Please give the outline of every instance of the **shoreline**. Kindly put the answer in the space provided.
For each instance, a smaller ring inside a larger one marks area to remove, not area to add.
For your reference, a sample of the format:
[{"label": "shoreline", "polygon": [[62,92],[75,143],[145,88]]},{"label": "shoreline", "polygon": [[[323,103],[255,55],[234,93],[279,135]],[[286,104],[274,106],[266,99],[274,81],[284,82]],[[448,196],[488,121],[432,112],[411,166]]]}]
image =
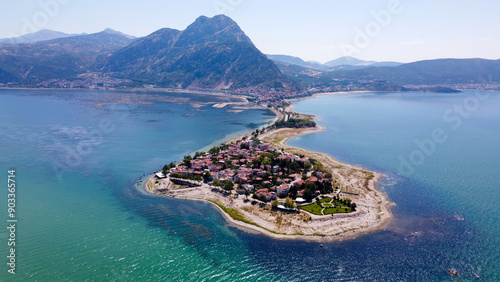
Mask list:
[{"label": "shoreline", "polygon": [[[249,101],[250,96],[246,95],[239,95],[228,93],[212,91],[213,92],[207,92],[196,90],[161,88],[153,88],[149,89],[143,88],[127,88],[123,89],[115,88],[97,88],[93,89],[85,88],[38,88],[16,87],[0,87],[0,90],[12,90],[47,91],[68,91],[76,92],[80,91],[85,92],[103,92],[112,95],[116,95],[116,99],[112,102],[96,102],[94,105],[95,108],[101,108],[104,106],[114,104],[150,104],[156,102],[164,102],[178,104],[187,104],[196,109],[205,106],[210,105],[215,108],[229,108],[228,111],[234,112],[238,112],[251,109],[267,109],[267,107]],[[222,101],[214,101],[214,100],[203,102],[179,95],[179,97],[167,96],[161,95],[162,93],[187,94],[218,97]]]},{"label": "shoreline", "polygon": [[[243,200],[241,195],[234,197],[215,192],[206,184],[196,188],[190,188],[178,189],[168,178],[156,184],[152,181],[159,182],[154,175],[150,176],[144,185],[145,191],[152,194],[163,195],[173,198],[202,201],[210,203],[217,208],[231,225],[247,232],[258,233],[277,239],[295,239],[320,242],[345,240],[381,230],[392,220],[392,214],[389,208],[394,204],[388,200],[386,193],[379,190],[376,184],[385,175],[356,166],[342,163],[326,153],[310,152],[304,149],[293,147],[285,144],[292,137],[320,132],[327,129],[317,124],[315,128],[303,128],[299,129],[283,128],[268,131],[259,136],[261,140],[271,143],[275,149],[281,149],[289,153],[301,154],[319,160],[334,176],[335,181],[342,190],[341,194],[347,195],[359,205],[355,212],[329,215],[314,215],[302,210],[297,214],[293,215],[272,210],[267,212],[266,208],[261,208],[249,206],[248,201]],[[235,219],[230,213],[236,212],[243,221]],[[231,139],[227,144],[240,139],[248,134]],[[272,111],[277,114],[279,119],[280,111]],[[314,120],[316,116],[307,116]],[[293,106],[286,110],[291,111]]]},{"label": "shoreline", "polygon": [[[288,102],[302,101],[303,100],[320,96],[333,95],[345,95],[354,94],[373,93],[382,93],[386,91],[374,91],[362,90],[358,90],[356,91],[348,91],[328,92],[320,92],[309,95],[311,96],[302,97],[287,99]],[[292,108],[291,109],[294,107],[291,103]]]}]

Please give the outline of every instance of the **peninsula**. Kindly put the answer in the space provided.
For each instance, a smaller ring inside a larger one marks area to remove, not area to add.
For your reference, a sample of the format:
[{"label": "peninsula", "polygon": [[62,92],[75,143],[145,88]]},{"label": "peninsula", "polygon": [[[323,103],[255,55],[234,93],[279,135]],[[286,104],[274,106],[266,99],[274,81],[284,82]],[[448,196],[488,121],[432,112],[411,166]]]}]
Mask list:
[{"label": "peninsula", "polygon": [[325,129],[321,126],[316,124],[314,116],[295,113],[289,107],[273,108],[278,117],[277,121],[271,126],[234,139],[224,144],[212,148],[207,152],[197,152],[192,156],[185,156],[181,162],[164,165],[163,170],[155,173],[145,183],[145,190],[150,193],[176,198],[209,202],[219,209],[226,219],[238,228],[248,231],[258,232],[275,238],[320,241],[329,241],[342,240],[381,229],[391,220],[392,216],[389,207],[393,204],[387,200],[386,194],[377,189],[376,184],[384,175],[355,166],[341,163],[328,155],[289,146],[285,144],[290,137],[318,132]]}]

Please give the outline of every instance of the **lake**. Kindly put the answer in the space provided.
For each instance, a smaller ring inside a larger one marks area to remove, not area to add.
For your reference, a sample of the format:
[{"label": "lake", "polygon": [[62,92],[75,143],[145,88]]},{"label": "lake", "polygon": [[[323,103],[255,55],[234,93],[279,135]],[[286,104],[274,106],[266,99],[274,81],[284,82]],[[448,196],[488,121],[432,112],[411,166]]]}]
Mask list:
[{"label": "lake", "polygon": [[[16,169],[16,276],[9,274],[5,263],[0,275],[2,281],[51,280],[129,280],[254,281],[355,280],[412,281],[449,280],[448,268],[456,268],[463,279],[472,280],[475,273],[489,281],[500,280],[499,199],[500,92],[467,92],[452,94],[406,93],[374,93],[322,96],[296,102],[296,111],[316,115],[326,131],[291,139],[288,144],[330,154],[342,161],[359,165],[387,174],[380,186],[394,203],[394,220],[385,230],[346,241],[322,244],[290,240],[277,240],[241,231],[229,225],[214,207],[206,203],[158,197],[144,193],[139,181],[168,162],[180,160],[183,156],[270,124],[276,117],[267,110],[232,111],[230,107],[217,108],[204,104],[214,98],[220,103],[231,102],[231,98],[175,93],[125,93],[108,91],[22,90],[0,90],[0,102],[3,107],[0,117],[0,167],[6,183],[8,169]],[[9,230],[1,227],[0,253],[7,263]],[[0,207],[7,220],[6,185]]]}]

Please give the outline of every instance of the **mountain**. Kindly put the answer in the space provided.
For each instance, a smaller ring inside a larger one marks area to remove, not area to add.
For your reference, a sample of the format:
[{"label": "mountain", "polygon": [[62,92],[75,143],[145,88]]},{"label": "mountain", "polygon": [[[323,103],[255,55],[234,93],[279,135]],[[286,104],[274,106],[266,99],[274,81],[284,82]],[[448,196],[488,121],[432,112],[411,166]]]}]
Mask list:
[{"label": "mountain", "polygon": [[393,67],[398,66],[403,64],[403,63],[391,61],[385,61],[381,62],[375,62],[370,65],[371,66],[378,67],[382,67],[386,66]]},{"label": "mountain", "polygon": [[357,66],[362,65],[370,65],[376,62],[372,61],[366,61],[354,58],[355,57],[345,56],[345,57],[341,57],[337,59],[329,61],[324,64],[327,66],[332,67],[344,65],[353,65]]},{"label": "mountain", "polygon": [[183,31],[172,29],[162,29],[155,32],[114,53],[109,59],[104,70],[119,78],[130,78],[140,83],[147,83],[166,87],[191,88],[229,89],[256,87],[279,88],[292,89],[293,85],[279,70],[276,65],[257,49],[251,41],[234,21],[226,16],[220,15],[212,18],[202,16],[197,19]]},{"label": "mountain", "polygon": [[312,92],[351,91],[359,90],[382,91],[403,91],[414,90],[434,92],[452,92],[456,89],[500,89],[500,60],[474,59],[437,59],[408,63],[393,67],[367,67],[358,69],[318,72],[296,65],[284,66],[278,63],[279,67],[286,76],[302,89]]},{"label": "mountain", "polygon": [[474,59],[438,59],[436,60],[428,60],[409,63],[394,67],[372,67],[356,70],[332,72],[328,74],[328,78],[335,79],[364,80],[382,80],[401,85],[441,85],[464,84],[480,84],[488,80],[493,82],[500,83],[500,60]]},{"label": "mountain", "polygon": [[43,29],[36,32],[27,34],[19,37],[0,39],[0,44],[15,44],[32,43],[60,38],[63,38],[72,36],[76,36],[79,34],[69,34],[61,32],[51,30],[47,29]]},{"label": "mountain", "polygon": [[163,28],[145,37],[141,38],[129,45],[115,52],[109,59],[106,65],[106,70],[117,72],[124,74],[138,74],[135,72],[149,72],[148,68],[153,64],[159,60],[159,58],[164,58],[169,52],[180,35],[181,31],[167,28]]},{"label": "mountain", "polygon": [[348,56],[344,56],[334,60],[329,61],[324,64],[325,65],[329,67],[351,66],[359,67],[376,66],[397,66],[402,64],[402,63],[387,61],[389,62],[384,62],[368,61],[362,60],[352,57]]},{"label": "mountain", "polygon": [[20,85],[28,86],[48,80],[61,79],[70,79],[75,78],[80,74],[97,71],[102,67],[109,56],[114,52],[130,44],[133,40],[123,35],[119,34],[106,30],[101,32],[88,35],[84,35],[67,37],[27,44],[11,45],[0,45],[0,83],[14,83]]},{"label": "mountain", "polygon": [[329,67],[317,62],[311,62],[309,61],[307,62],[298,57],[291,56],[287,55],[267,55],[267,57],[275,62],[278,62],[286,64],[291,64],[303,67],[308,68],[319,70],[325,70]]},{"label": "mountain", "polygon": [[112,34],[119,35],[123,37],[127,38],[131,40],[133,40],[137,39],[137,37],[125,34],[119,31],[114,30],[110,28],[108,28],[104,30],[103,29],[102,33]]},{"label": "mountain", "polygon": [[267,55],[267,57],[274,61],[278,66],[282,72],[295,72],[299,69],[294,66],[298,66],[309,69],[307,71],[327,71],[350,70],[359,69],[371,66],[396,66],[401,65],[401,63],[395,62],[386,62],[366,61],[357,59],[353,57],[342,57],[322,64],[318,62],[308,61],[307,62],[298,57],[291,56],[285,55]]},{"label": "mountain", "polygon": [[296,86],[281,73],[277,66],[254,46],[250,39],[233,20],[223,15],[210,18],[202,16],[197,19],[183,31],[167,28],[161,29],[143,38],[134,38],[117,31],[109,29],[93,34],[60,38],[32,43],[12,45],[0,45],[0,85],[36,87],[93,87],[97,85],[116,86],[132,86],[153,85],[172,88],[230,89],[242,93],[267,93],[270,89],[274,93],[294,91]]}]

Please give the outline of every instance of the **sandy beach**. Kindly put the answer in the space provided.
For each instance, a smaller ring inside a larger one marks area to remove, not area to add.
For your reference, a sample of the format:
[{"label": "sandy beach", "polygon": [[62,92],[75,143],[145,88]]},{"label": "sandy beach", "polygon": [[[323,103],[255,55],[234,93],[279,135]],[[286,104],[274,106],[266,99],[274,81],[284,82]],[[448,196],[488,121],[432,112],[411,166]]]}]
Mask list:
[{"label": "sandy beach", "polygon": [[[384,176],[380,173],[369,171],[363,168],[339,162],[329,155],[316,152],[310,152],[303,149],[286,145],[286,141],[295,136],[316,133],[326,129],[318,124],[315,128],[304,128],[298,129],[284,128],[267,131],[258,137],[265,142],[270,142],[275,149],[281,149],[288,153],[299,154],[318,160],[333,174],[334,186],[338,186],[341,190],[340,197],[349,198],[358,205],[356,212],[327,215],[315,215],[302,210],[298,212],[290,213],[272,210],[270,202],[265,204],[234,192],[230,194],[224,193],[220,190],[205,183],[198,187],[190,188],[182,188],[174,184],[168,179],[156,179],[153,174],[145,184],[145,190],[150,193],[176,198],[209,202],[219,209],[230,224],[248,232],[258,232],[274,238],[285,239],[296,239],[322,242],[344,240],[382,229],[389,223],[392,218],[390,206],[394,204],[388,200],[386,194],[378,189],[376,184]],[[229,143],[242,138],[238,137],[228,142]],[[316,117],[306,115],[310,120]]]}]

